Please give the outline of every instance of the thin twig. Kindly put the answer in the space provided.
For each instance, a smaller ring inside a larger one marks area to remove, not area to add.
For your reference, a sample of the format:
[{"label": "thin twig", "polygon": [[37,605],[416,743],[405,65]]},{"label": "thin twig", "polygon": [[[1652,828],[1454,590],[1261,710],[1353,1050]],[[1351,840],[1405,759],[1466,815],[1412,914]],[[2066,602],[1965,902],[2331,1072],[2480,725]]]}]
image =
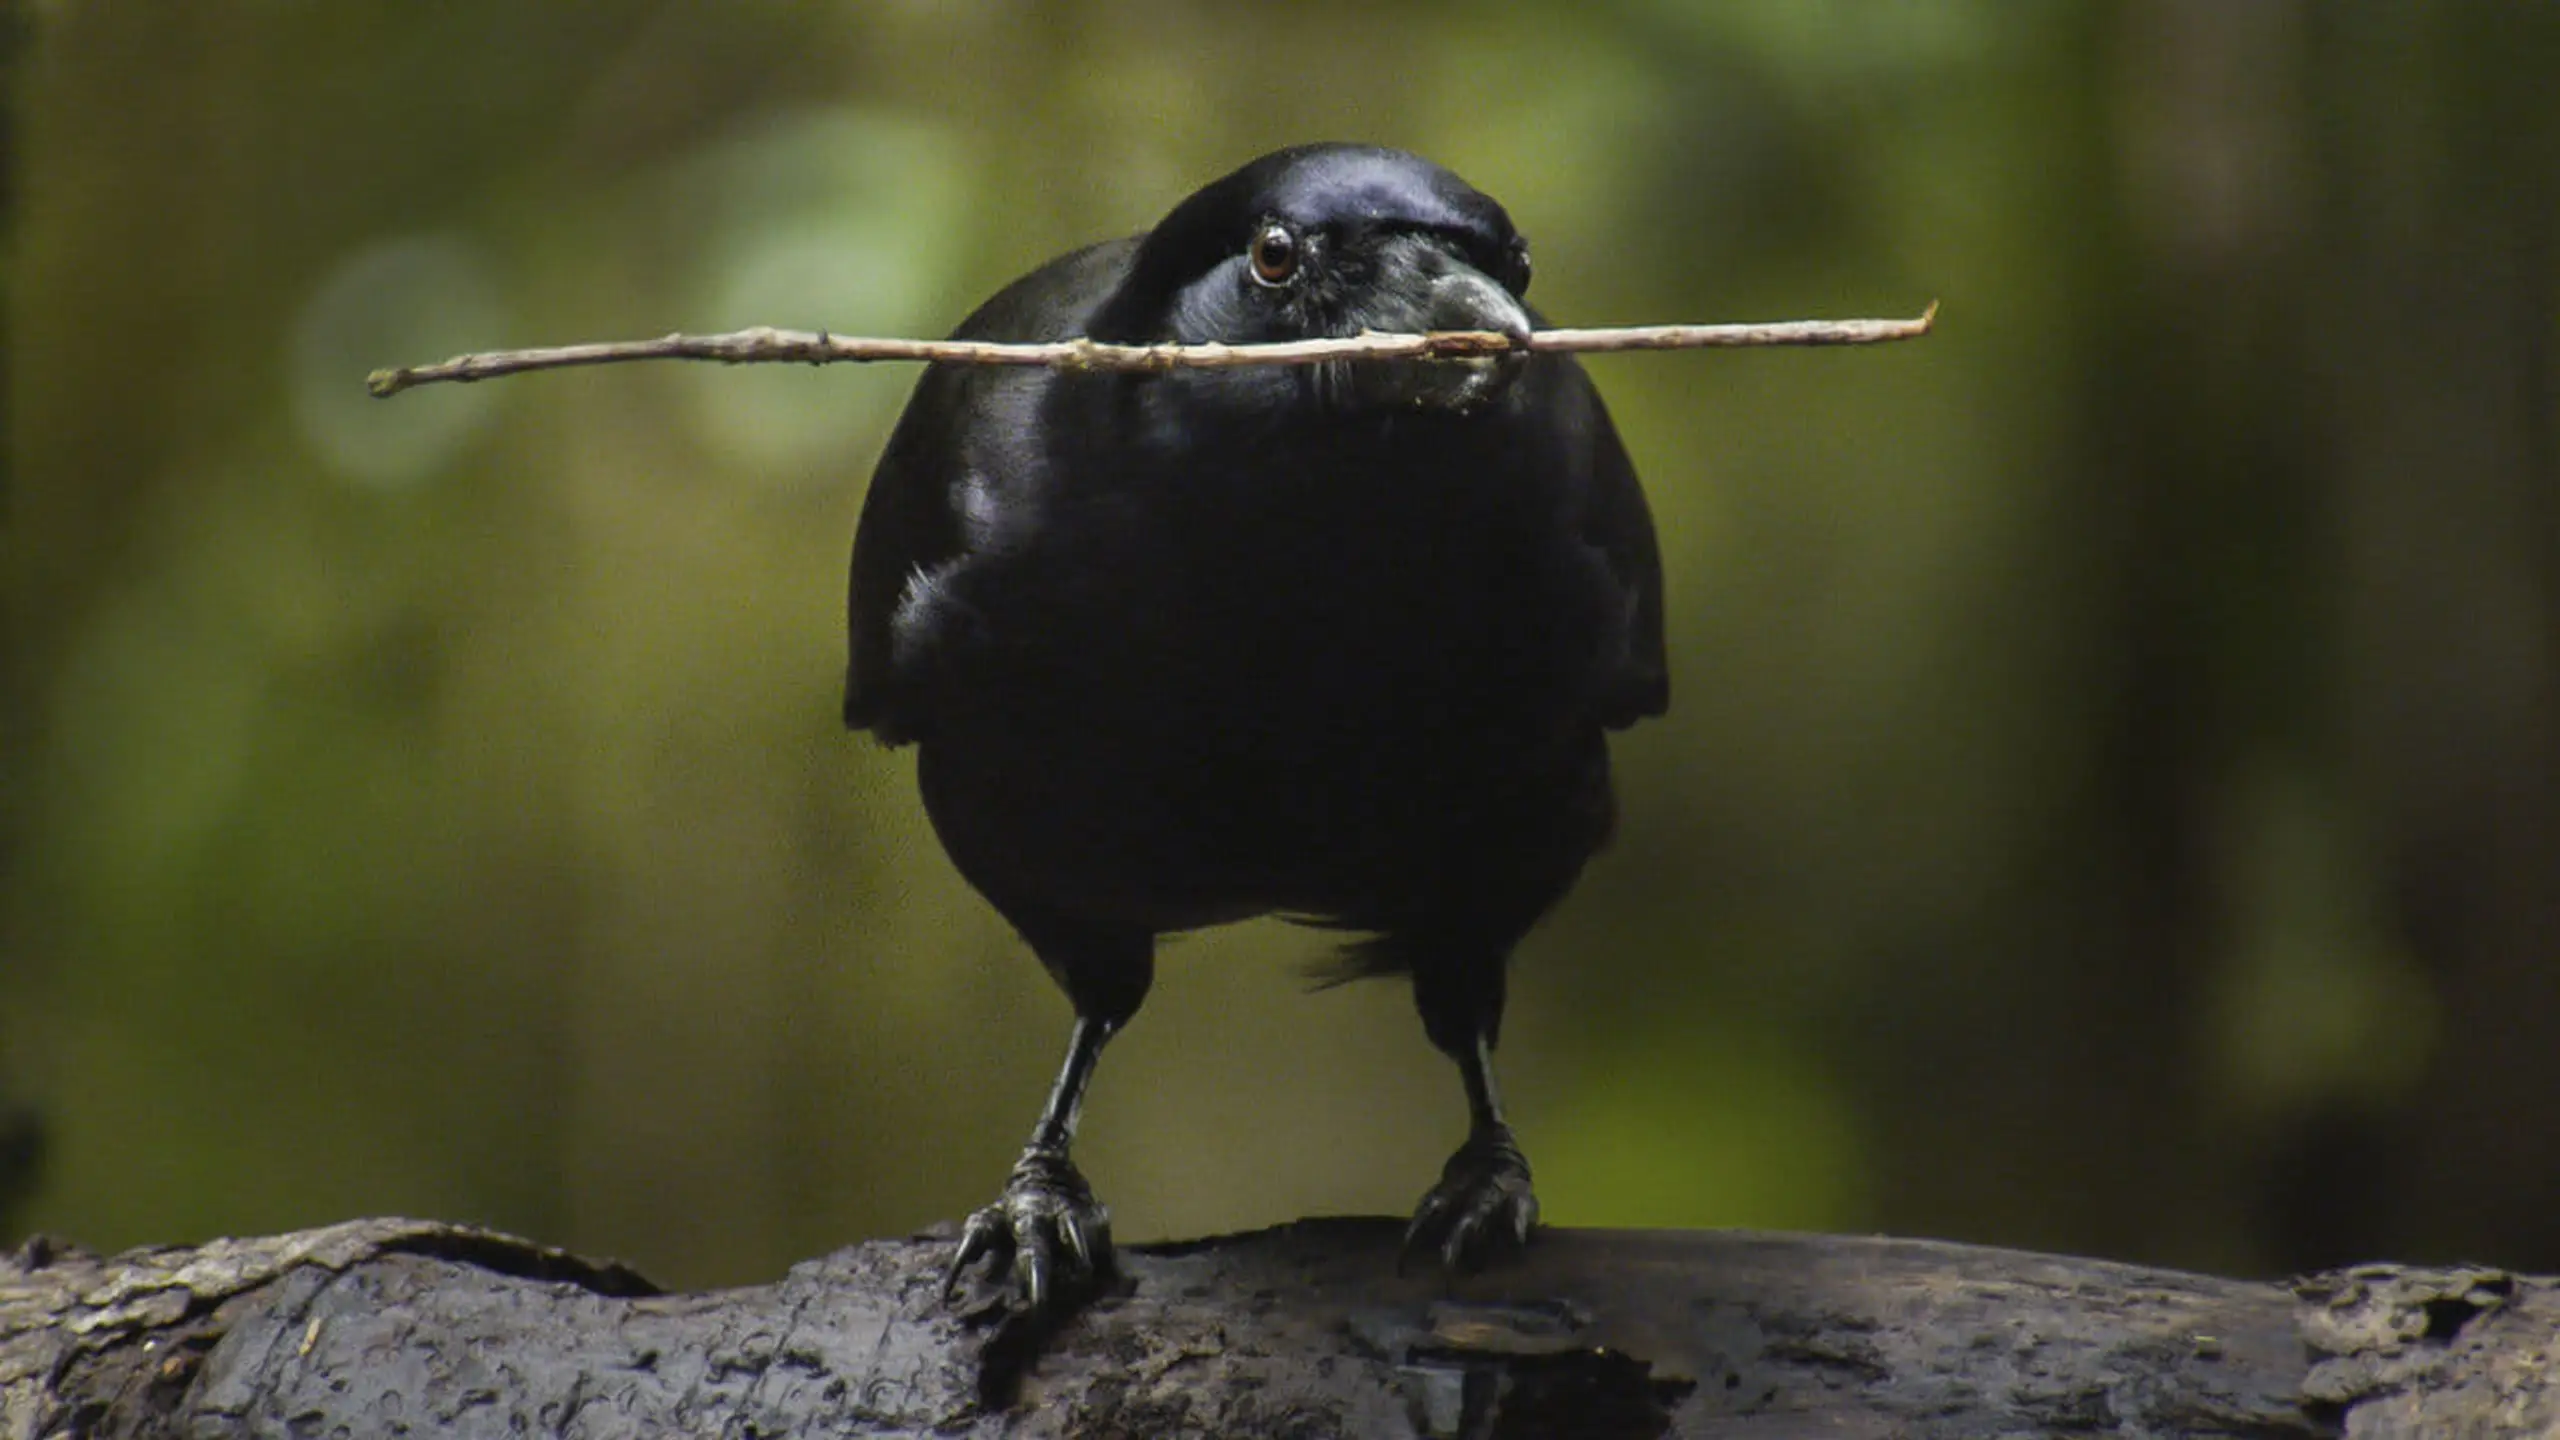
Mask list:
[{"label": "thin twig", "polygon": [[813,364],[894,361],[946,364],[1036,366],[1075,370],[1161,372],[1175,369],[1304,364],[1330,360],[1456,359],[1496,355],[1519,347],[1531,353],[1579,353],[1731,347],[1869,344],[1917,337],[1931,330],[1937,309],[1934,301],[1920,317],[1897,320],[1869,319],[1714,325],[1669,325],[1539,330],[1519,342],[1497,332],[1378,333],[1265,344],[1105,344],[1082,338],[1038,343],[863,338],[761,327],[710,335],[671,334],[654,339],[465,354],[439,363],[373,371],[366,384],[376,398],[428,383],[474,381],[520,372],[653,359],[713,360],[728,363],[796,362]]}]

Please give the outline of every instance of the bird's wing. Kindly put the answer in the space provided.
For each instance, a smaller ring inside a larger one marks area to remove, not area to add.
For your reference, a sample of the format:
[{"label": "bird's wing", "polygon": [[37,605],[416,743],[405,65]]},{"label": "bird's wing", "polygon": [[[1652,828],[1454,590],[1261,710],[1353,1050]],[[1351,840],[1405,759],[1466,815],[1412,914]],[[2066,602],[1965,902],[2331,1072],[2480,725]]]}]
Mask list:
[{"label": "bird's wing", "polygon": [[[911,738],[923,720],[897,668],[893,624],[912,587],[966,559],[973,539],[961,508],[963,488],[981,480],[1000,487],[1018,477],[973,475],[982,457],[1019,456],[1022,437],[988,431],[1034,424],[1032,403],[1048,372],[985,366],[933,366],[921,378],[875,469],[862,509],[852,556],[848,603],[850,651],[843,718],[850,728],[871,730],[892,744]],[[1116,287],[1137,241],[1126,239],[1093,246],[1060,258],[1009,285],[959,325],[952,338],[1013,342],[1052,340],[1081,334],[1092,309]]]},{"label": "bird's wing", "polygon": [[1599,697],[1601,720],[1614,729],[1666,712],[1670,699],[1665,641],[1663,582],[1660,552],[1648,503],[1629,458],[1595,386],[1584,376],[1578,376],[1587,401],[1590,463],[1582,519],[1584,541],[1600,551],[1619,584],[1628,612],[1624,660]]}]

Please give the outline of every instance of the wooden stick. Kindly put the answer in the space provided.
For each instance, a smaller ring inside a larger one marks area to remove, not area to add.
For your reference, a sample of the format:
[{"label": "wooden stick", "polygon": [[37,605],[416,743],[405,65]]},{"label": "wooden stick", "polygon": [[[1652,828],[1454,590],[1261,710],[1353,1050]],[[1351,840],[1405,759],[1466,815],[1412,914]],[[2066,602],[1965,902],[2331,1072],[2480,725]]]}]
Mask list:
[{"label": "wooden stick", "polygon": [[378,399],[430,383],[473,381],[529,371],[658,359],[710,360],[725,363],[919,362],[937,364],[1038,366],[1083,371],[1165,372],[1173,369],[1305,364],[1336,360],[1461,359],[1498,355],[1516,349],[1538,354],[1776,346],[1872,344],[1918,337],[1931,331],[1937,309],[1935,301],[1917,318],[1704,325],[1663,325],[1539,330],[1520,341],[1496,332],[1378,333],[1263,344],[1106,344],[1082,338],[1034,343],[848,337],[764,327],[707,335],[669,334],[655,339],[464,354],[439,363],[373,371],[366,385]]}]

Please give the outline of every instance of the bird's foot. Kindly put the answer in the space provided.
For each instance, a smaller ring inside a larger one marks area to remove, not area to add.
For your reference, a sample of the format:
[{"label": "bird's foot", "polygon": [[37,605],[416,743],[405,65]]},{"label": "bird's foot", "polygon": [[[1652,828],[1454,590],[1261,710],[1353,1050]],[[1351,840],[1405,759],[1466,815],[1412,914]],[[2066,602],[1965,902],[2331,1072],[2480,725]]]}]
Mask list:
[{"label": "bird's foot", "polygon": [[1000,1199],[969,1216],[944,1281],[944,1300],[965,1315],[1055,1318],[1079,1306],[1115,1266],[1107,1211],[1062,1149],[1028,1148],[1014,1167]]},{"label": "bird's foot", "polygon": [[1421,1202],[1405,1234],[1404,1257],[1435,1250],[1446,1268],[1455,1272],[1473,1271],[1497,1254],[1525,1247],[1538,1218],[1529,1165],[1507,1126],[1496,1125],[1476,1131],[1448,1160],[1440,1180]]}]

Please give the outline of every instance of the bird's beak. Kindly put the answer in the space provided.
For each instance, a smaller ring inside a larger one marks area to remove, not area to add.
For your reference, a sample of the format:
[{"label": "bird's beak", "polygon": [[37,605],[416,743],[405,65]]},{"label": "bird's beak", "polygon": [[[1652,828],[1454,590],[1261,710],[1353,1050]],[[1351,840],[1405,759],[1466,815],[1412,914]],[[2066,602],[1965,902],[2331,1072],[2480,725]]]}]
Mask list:
[{"label": "bird's beak", "polygon": [[[1528,336],[1533,324],[1523,304],[1502,285],[1442,245],[1426,237],[1402,234],[1385,236],[1377,243],[1374,287],[1356,319],[1361,328],[1385,332],[1488,331],[1515,337]],[[1365,405],[1458,413],[1468,412],[1501,395],[1521,369],[1527,354],[1517,350],[1497,356],[1442,360],[1363,362],[1351,366],[1352,393]]]}]

